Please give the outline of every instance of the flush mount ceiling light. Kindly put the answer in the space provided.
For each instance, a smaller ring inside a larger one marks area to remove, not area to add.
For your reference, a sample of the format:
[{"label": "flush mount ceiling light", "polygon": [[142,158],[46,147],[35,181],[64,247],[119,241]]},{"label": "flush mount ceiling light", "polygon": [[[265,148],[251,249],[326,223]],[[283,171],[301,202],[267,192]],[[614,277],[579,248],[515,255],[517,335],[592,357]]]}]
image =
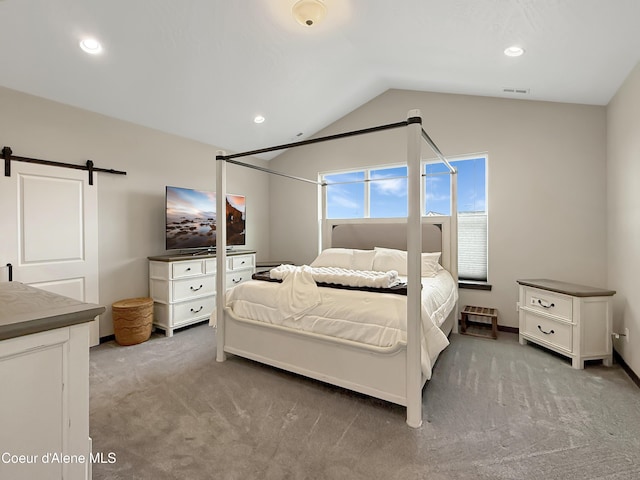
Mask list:
[{"label": "flush mount ceiling light", "polygon": [[302,25],[310,27],[315,25],[321,21],[325,17],[327,10],[325,4],[320,0],[299,0],[292,6],[292,13],[297,22]]},{"label": "flush mount ceiling light", "polygon": [[516,46],[510,46],[504,50],[504,54],[507,56],[512,57],[518,57],[524,54],[524,50],[522,47]]},{"label": "flush mount ceiling light", "polygon": [[95,55],[101,52],[102,48],[100,44],[96,39],[92,38],[87,38],[80,41],[80,47],[84,52]]},{"label": "flush mount ceiling light", "polygon": [[261,115],[257,115],[254,119],[254,123],[259,124],[263,123],[265,121],[265,117]]}]

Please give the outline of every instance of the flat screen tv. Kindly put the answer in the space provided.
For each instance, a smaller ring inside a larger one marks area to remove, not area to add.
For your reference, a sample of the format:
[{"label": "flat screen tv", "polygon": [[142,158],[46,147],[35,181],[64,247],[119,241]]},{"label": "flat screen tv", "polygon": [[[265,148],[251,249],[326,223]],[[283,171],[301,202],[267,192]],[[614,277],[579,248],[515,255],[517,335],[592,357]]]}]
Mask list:
[{"label": "flat screen tv", "polygon": [[[217,221],[215,192],[170,186],[166,186],[166,250],[183,249],[202,249],[213,250],[216,245],[216,229]],[[246,246],[246,224],[245,195],[227,194],[226,199],[226,208],[227,246]]]}]

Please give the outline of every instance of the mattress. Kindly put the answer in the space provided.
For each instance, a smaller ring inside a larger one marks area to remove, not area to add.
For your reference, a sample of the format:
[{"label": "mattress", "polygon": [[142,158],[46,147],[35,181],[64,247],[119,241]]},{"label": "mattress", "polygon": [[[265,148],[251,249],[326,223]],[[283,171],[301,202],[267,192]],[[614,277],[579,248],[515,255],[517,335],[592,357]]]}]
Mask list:
[{"label": "mattress", "polygon": [[[282,284],[253,280],[237,285],[226,293],[226,306],[238,317],[331,337],[335,337],[373,346],[390,347],[399,344],[406,344],[406,296],[389,293],[347,290],[317,286],[302,277]],[[422,277],[421,314],[423,336],[421,361],[423,374],[430,379],[432,366],[440,352],[449,344],[447,337],[439,328],[456,305],[458,294],[454,279],[447,270],[442,270],[432,277]]]}]

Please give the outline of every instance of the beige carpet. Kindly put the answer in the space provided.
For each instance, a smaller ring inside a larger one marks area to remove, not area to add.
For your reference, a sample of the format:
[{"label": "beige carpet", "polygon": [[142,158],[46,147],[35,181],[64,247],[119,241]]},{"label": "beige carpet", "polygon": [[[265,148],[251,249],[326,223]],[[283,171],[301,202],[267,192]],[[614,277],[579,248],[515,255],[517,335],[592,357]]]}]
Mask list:
[{"label": "beige carpet", "polygon": [[215,331],[205,324],[177,332],[172,339],[154,334],[147,343],[123,348],[112,341],[91,349],[91,433],[94,451],[115,456],[115,463],[94,464],[94,479],[364,479],[547,479],[640,479],[640,391],[619,366],[589,365],[584,371],[573,370],[567,360],[534,346],[519,346],[516,335],[501,333],[499,341],[452,334],[451,344],[441,355],[424,392],[424,425],[418,430],[406,426],[404,408],[231,356],[225,363],[215,363]]}]

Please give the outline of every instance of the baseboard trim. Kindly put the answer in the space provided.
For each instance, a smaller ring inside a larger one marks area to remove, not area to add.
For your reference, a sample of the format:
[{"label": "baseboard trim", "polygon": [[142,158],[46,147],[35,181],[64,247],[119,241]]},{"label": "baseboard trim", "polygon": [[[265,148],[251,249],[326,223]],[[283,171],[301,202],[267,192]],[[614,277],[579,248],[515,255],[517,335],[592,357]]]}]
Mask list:
[{"label": "baseboard trim", "polygon": [[613,356],[616,363],[620,364],[623,369],[636,385],[640,388],[640,378],[626,363],[619,353],[614,349],[613,352]]},{"label": "baseboard trim", "polygon": [[111,334],[104,337],[101,337],[99,342],[100,344],[115,340],[115,334]]}]

